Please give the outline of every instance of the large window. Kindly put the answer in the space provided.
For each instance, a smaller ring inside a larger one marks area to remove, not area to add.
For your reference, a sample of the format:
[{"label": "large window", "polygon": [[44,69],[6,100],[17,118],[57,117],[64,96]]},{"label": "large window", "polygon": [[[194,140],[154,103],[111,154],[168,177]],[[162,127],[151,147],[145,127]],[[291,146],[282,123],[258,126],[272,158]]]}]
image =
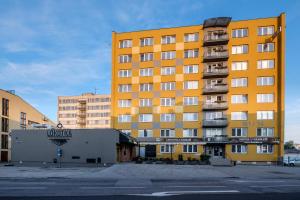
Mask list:
[{"label": "large window", "polygon": [[241,94],[237,95],[232,95],[231,98],[231,103],[234,104],[240,104],[247,103],[248,101],[248,95],[246,94]]},{"label": "large window", "polygon": [[247,136],[248,128],[244,128],[243,126],[243,128],[239,127],[240,128],[232,128],[232,136],[235,137],[246,137]]},{"label": "large window", "polygon": [[274,26],[266,26],[262,27],[258,27],[258,34],[259,36],[266,35],[270,35],[274,34]]},{"label": "large window", "polygon": [[162,83],[161,84],[161,90],[165,91],[168,90],[175,90],[175,82],[164,82]]},{"label": "large window", "polygon": [[185,65],[184,68],[184,74],[191,74],[198,73],[198,67],[200,66],[196,65]]},{"label": "large window", "polygon": [[118,91],[121,92],[131,92],[131,85],[129,84],[120,84],[118,87]]},{"label": "large window", "polygon": [[218,136],[224,135],[224,130],[221,128],[206,128],[205,131],[205,137],[208,138]]},{"label": "large window", "polygon": [[237,144],[233,145],[232,146],[232,153],[247,153],[247,145]]},{"label": "large window", "polygon": [[144,84],[140,84],[140,91],[152,91],[153,88],[153,84],[149,83],[142,83]]},{"label": "large window", "polygon": [[272,94],[257,94],[257,103],[273,103],[274,101],[274,94],[270,93]]},{"label": "large window", "polygon": [[198,81],[185,81],[184,84],[184,89],[198,89]]},{"label": "large window", "polygon": [[151,107],[152,105],[152,99],[148,98],[144,99],[140,99],[139,102],[139,106],[142,107]]},{"label": "large window", "polygon": [[274,77],[257,77],[257,85],[260,86],[267,86],[274,85]]},{"label": "large window", "polygon": [[185,34],[184,37],[184,42],[194,42],[198,41],[199,37],[199,34],[197,33],[187,33],[189,34]]},{"label": "large window", "polygon": [[176,42],[176,36],[174,35],[165,35],[167,36],[162,36],[161,43],[164,44],[171,44]]},{"label": "large window", "polygon": [[152,122],[153,121],[153,117],[152,114],[139,114],[139,122]]},{"label": "large window", "polygon": [[160,114],[160,121],[163,122],[171,122],[175,121],[175,114],[171,113],[162,113],[164,114]]},{"label": "large window", "polygon": [[175,98],[160,98],[160,105],[163,106],[174,106],[175,104]]},{"label": "large window", "polygon": [[189,50],[185,50],[184,53],[184,58],[198,58],[199,53],[199,49],[191,49]]},{"label": "large window", "polygon": [[153,74],[153,68],[142,68],[144,69],[140,69],[140,76],[152,76]]},{"label": "large window", "polygon": [[127,122],[131,122],[131,115],[126,114],[124,115],[119,115],[118,118],[118,122],[121,123]]},{"label": "large window", "polygon": [[141,38],[140,41],[140,46],[143,46],[141,47],[146,46],[152,46],[153,44],[153,38],[151,37],[147,38]]},{"label": "large window", "polygon": [[2,98],[2,114],[3,116],[7,116],[8,118],[9,112],[9,100],[4,98]]},{"label": "large window", "polygon": [[183,153],[197,153],[197,145],[183,145]]},{"label": "large window", "polygon": [[197,137],[198,133],[198,129],[183,129],[183,137]]},{"label": "large window", "polygon": [[248,62],[246,61],[242,61],[238,62],[232,62],[232,70],[234,71],[247,70],[248,68]]},{"label": "large window", "polygon": [[248,45],[240,45],[236,46],[232,46],[232,54],[244,54],[248,53]]},{"label": "large window", "polygon": [[147,129],[143,129],[145,130],[138,130],[138,137],[153,137],[153,130]]},{"label": "large window", "polygon": [[231,112],[231,120],[247,120],[248,118],[248,113],[246,112]]},{"label": "large window", "polygon": [[132,40],[121,40],[119,43],[119,48],[128,48],[132,47]]},{"label": "large window", "polygon": [[258,137],[274,137],[274,128],[257,128],[257,131],[256,132]]},{"label": "large window", "polygon": [[183,121],[198,121],[198,113],[183,113]]},{"label": "large window", "polygon": [[2,134],[1,137],[1,148],[4,149],[8,149],[8,135],[6,135]]},{"label": "large window", "polygon": [[119,70],[119,74],[118,72],[119,77],[131,77],[131,70]]},{"label": "large window", "polygon": [[187,106],[188,105],[198,105],[198,97],[197,96],[193,96],[191,97],[184,97],[184,103],[183,104]]},{"label": "large window", "polygon": [[175,152],[174,145],[170,145],[166,144],[168,145],[160,145],[160,153],[171,153],[171,150],[173,154]]},{"label": "large window", "polygon": [[3,132],[8,132],[9,130],[9,122],[8,118],[2,117],[1,130]]},{"label": "large window", "polygon": [[125,107],[131,107],[131,100],[129,99],[120,99],[122,100],[118,100],[118,107],[122,107],[120,108]]},{"label": "large window", "polygon": [[247,28],[243,28],[241,29],[236,29],[232,30],[232,38],[238,38],[247,37],[248,35],[248,29]]},{"label": "large window", "polygon": [[26,113],[22,112],[20,114],[20,128],[22,129],[26,129]]},{"label": "large window", "polygon": [[127,63],[131,62],[132,58],[132,55],[120,55],[119,58],[119,63]]},{"label": "large window", "polygon": [[212,120],[219,119],[224,117],[223,112],[219,111],[215,112],[205,112],[205,116],[204,114],[205,120]]},{"label": "large window", "polygon": [[140,60],[141,62],[152,61],[153,59],[153,53],[141,53],[140,56]]},{"label": "large window", "polygon": [[274,118],[274,111],[257,111],[257,120],[273,120]]},{"label": "large window", "polygon": [[273,153],[273,145],[269,144],[260,144],[262,145],[257,145],[257,153],[260,154],[269,154]]},{"label": "large window", "polygon": [[163,137],[175,137],[175,130],[173,129],[161,129],[160,132],[160,136]]},{"label": "large window", "polygon": [[171,75],[175,74],[176,68],[174,67],[162,67],[161,70],[161,75]]},{"label": "large window", "polygon": [[162,60],[166,60],[175,59],[176,57],[176,52],[174,51],[165,51],[167,52],[162,52],[161,54],[161,58]]},{"label": "large window", "polygon": [[234,87],[247,87],[248,83],[248,79],[246,78],[233,78],[231,81],[231,86]]},{"label": "large window", "polygon": [[260,52],[273,52],[275,48],[275,44],[273,43],[264,43],[262,44],[258,44],[257,47],[257,51]]},{"label": "large window", "polygon": [[274,64],[274,60],[258,60],[257,63],[257,68],[260,69],[270,69],[274,68],[275,62]]}]

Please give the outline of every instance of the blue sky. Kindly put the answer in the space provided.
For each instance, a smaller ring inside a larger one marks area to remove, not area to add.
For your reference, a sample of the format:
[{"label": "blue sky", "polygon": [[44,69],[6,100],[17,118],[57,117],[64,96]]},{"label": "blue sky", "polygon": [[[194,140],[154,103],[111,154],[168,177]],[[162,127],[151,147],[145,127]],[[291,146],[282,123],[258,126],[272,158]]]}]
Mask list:
[{"label": "blue sky", "polygon": [[18,1],[12,0],[0,0],[0,88],[17,90],[15,92],[56,122],[57,102],[57,95],[78,95],[84,92],[94,92],[96,87],[100,93],[110,93],[111,57],[111,31],[119,32],[175,26],[202,24],[203,20],[210,17],[225,16],[230,16],[235,20],[275,16],[283,12],[287,12],[287,22],[286,71],[286,139],[292,139],[300,142],[300,92],[298,79],[300,72],[300,67],[297,61],[299,57],[300,37],[300,1],[292,0],[286,1],[278,0],[260,1],[250,0],[196,0],[192,1],[186,0],[143,1],[139,0],[122,1],[80,0],[57,0],[42,1],[22,0]]}]

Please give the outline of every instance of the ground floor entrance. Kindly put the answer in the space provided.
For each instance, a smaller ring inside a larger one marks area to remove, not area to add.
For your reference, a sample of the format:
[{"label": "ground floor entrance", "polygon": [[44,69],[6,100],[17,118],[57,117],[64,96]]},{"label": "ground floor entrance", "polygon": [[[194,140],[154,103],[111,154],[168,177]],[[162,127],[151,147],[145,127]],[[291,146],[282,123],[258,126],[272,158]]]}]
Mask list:
[{"label": "ground floor entrance", "polygon": [[7,162],[8,160],[8,151],[1,151],[1,161],[3,162]]},{"label": "ground floor entrance", "polygon": [[225,158],[225,145],[205,145],[204,148],[205,154],[210,156],[212,157],[221,158]]}]

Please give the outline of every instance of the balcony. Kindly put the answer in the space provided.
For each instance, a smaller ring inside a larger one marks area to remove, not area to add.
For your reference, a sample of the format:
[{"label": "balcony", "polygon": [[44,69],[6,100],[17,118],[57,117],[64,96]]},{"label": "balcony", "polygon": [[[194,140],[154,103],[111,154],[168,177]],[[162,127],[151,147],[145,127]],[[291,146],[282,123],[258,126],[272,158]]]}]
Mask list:
[{"label": "balcony", "polygon": [[223,31],[215,31],[209,34],[204,36],[204,41],[203,45],[205,46],[218,45],[223,45],[228,43],[229,39],[227,32]]},{"label": "balcony", "polygon": [[228,92],[228,87],[227,83],[219,83],[221,84],[210,85],[206,85],[203,89],[202,94],[214,94],[221,93],[219,94],[226,93]]},{"label": "balcony", "polygon": [[208,143],[225,143],[229,142],[229,140],[227,136],[228,135],[214,135],[216,136],[208,137],[203,137],[203,141],[207,142]]},{"label": "balcony", "polygon": [[203,78],[208,78],[223,77],[227,77],[229,73],[228,70],[228,68],[226,67],[222,68],[218,68],[210,69],[206,69],[203,73]]},{"label": "balcony", "polygon": [[210,62],[225,61],[229,58],[229,54],[227,49],[221,49],[211,52],[206,52],[204,53],[203,62]]},{"label": "balcony", "polygon": [[218,118],[216,119],[204,119],[202,125],[204,127],[226,127],[228,124],[227,118]]},{"label": "balcony", "polygon": [[203,110],[224,110],[228,109],[228,103],[226,102],[216,102],[212,103],[204,103],[202,109]]}]

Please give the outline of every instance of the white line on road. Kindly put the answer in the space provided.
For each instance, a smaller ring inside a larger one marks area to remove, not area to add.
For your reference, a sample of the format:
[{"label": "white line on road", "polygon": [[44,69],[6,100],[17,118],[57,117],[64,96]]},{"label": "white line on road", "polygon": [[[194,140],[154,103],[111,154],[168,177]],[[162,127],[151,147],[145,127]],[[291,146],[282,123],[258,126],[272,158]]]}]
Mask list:
[{"label": "white line on road", "polygon": [[46,187],[0,187],[0,190],[42,190],[46,189]]},{"label": "white line on road", "polygon": [[236,190],[208,190],[204,191],[175,191],[161,192],[157,192],[149,194],[130,194],[128,195],[141,196],[155,196],[159,197],[164,196],[172,196],[176,195],[193,194],[210,193],[237,193],[240,191]]},{"label": "white line on road", "polygon": [[110,186],[112,187],[108,186],[101,187],[89,186],[91,187],[87,186],[85,187],[80,187],[80,189],[88,189],[86,190],[92,189],[90,190],[97,189],[141,189],[146,187],[140,187],[136,186],[138,187],[132,186],[123,186],[125,187],[119,186]]},{"label": "white line on road", "polygon": [[264,188],[279,187],[300,187],[300,185],[287,185],[281,184],[283,185],[276,185],[262,186],[256,186],[258,185],[253,186],[249,186],[249,187],[260,188]]},{"label": "white line on road", "polygon": [[164,186],[162,187],[173,188],[193,188],[191,187],[198,188],[214,188],[227,187],[225,186],[204,186],[190,185],[186,185],[182,186]]},{"label": "white line on road", "polygon": [[252,183],[268,183],[271,182],[269,183],[280,182],[284,182],[286,181],[272,180],[228,180],[232,182],[245,183],[249,183],[247,182]]}]

